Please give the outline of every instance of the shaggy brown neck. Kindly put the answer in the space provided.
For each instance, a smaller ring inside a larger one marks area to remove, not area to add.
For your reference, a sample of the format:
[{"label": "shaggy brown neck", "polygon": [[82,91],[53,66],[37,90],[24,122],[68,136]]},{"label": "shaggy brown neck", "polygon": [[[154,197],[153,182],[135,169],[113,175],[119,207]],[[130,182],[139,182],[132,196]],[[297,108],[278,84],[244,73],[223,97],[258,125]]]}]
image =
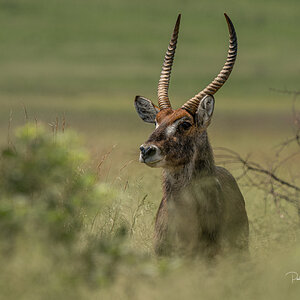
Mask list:
[{"label": "shaggy brown neck", "polygon": [[198,138],[194,146],[194,154],[189,163],[179,167],[171,169],[169,168],[163,170],[163,191],[166,196],[171,193],[180,191],[183,188],[189,185],[190,182],[195,179],[201,180],[201,176],[202,177],[210,176],[215,174],[215,166],[212,148],[209,142],[208,137],[206,132],[203,132]]}]

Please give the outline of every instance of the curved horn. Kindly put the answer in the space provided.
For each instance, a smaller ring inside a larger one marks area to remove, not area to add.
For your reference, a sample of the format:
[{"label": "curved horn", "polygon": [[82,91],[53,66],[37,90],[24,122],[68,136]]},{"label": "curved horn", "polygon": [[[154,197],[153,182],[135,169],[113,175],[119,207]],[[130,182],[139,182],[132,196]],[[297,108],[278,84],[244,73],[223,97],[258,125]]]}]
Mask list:
[{"label": "curved horn", "polygon": [[201,99],[206,95],[213,95],[221,88],[228,78],[233,68],[236,59],[237,53],[237,39],[235,30],[233,25],[229,17],[224,13],[228,26],[230,37],[229,43],[229,47],[227,59],[222,69],[215,79],[204,89],[192,98],[185,103],[182,107],[188,111],[193,114],[196,112]]},{"label": "curved horn", "polygon": [[164,58],[164,61],[159,81],[158,86],[158,104],[160,109],[163,110],[161,109],[171,108],[171,106],[168,95],[168,90],[171,72],[173,62],[175,53],[178,35],[181,16],[181,14],[179,14],[176,22],[170,42]]}]

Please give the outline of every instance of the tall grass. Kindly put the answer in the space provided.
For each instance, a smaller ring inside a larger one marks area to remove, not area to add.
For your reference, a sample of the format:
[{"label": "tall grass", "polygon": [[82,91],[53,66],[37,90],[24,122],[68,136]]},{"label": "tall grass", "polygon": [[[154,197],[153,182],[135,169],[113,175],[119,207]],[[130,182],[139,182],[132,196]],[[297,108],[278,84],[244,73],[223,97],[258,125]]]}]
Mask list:
[{"label": "tall grass", "polygon": [[284,276],[287,272],[300,270],[299,257],[300,244],[299,237],[299,222],[289,206],[286,207],[290,218],[280,218],[276,213],[276,208],[271,202],[266,210],[262,209],[261,195],[249,189],[253,201],[247,203],[251,234],[250,249],[251,255],[249,259],[242,261],[237,257],[218,258],[212,266],[199,259],[188,260],[177,257],[157,258],[153,255],[152,248],[154,203],[144,192],[144,188],[139,181],[125,181],[121,174],[112,184],[99,181],[96,167],[91,167],[87,153],[82,147],[72,132],[62,133],[44,129],[40,124],[30,124],[19,129],[10,146],[1,149],[0,178],[0,257],[1,267],[0,294],[2,299],[90,299],[94,298],[109,299],[162,299],[169,297],[176,299],[224,299],[298,299],[300,288],[298,281],[292,283],[290,275]]}]

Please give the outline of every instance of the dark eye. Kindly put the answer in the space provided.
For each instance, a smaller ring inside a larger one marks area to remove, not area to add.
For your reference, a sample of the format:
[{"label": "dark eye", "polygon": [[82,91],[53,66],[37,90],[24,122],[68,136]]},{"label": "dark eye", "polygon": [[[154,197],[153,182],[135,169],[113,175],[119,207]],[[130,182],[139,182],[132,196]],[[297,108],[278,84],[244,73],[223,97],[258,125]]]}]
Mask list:
[{"label": "dark eye", "polygon": [[191,126],[192,125],[188,122],[184,122],[180,124],[180,127],[185,130],[189,129]]}]

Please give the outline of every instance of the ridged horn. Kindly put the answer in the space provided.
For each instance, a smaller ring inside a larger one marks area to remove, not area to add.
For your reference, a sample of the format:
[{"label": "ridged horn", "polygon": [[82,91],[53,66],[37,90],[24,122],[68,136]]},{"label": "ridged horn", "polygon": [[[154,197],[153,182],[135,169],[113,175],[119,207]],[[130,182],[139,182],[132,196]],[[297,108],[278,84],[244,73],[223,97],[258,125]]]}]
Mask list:
[{"label": "ridged horn", "polygon": [[229,47],[227,59],[222,69],[215,79],[204,89],[189,100],[181,107],[193,114],[197,111],[198,106],[202,98],[206,95],[214,95],[224,84],[228,78],[233,68],[236,59],[237,53],[237,39],[235,30],[233,25],[229,17],[224,13],[228,26],[230,37],[229,43]]},{"label": "ridged horn", "polygon": [[158,85],[158,104],[160,109],[163,110],[161,109],[171,108],[171,106],[168,95],[168,91],[172,66],[174,58],[176,47],[179,30],[181,15],[182,14],[179,14],[177,19],[169,45],[165,55],[162,69]]}]

